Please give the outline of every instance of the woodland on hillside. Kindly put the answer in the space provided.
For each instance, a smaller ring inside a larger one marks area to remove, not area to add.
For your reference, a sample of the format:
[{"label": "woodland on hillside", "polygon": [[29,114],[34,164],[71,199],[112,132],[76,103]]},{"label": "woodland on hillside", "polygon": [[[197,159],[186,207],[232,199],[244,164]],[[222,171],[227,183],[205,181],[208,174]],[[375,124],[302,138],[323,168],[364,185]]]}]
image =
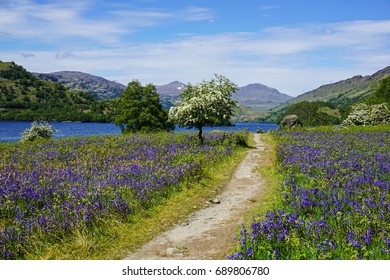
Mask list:
[{"label": "woodland on hillside", "polygon": [[96,122],[107,122],[111,121],[111,106],[110,102],[104,101],[97,101],[93,96],[81,91],[70,91],[61,84],[56,82],[39,80],[28,71],[12,62],[0,62],[0,120],[27,121],[39,120],[46,121],[73,121]]}]

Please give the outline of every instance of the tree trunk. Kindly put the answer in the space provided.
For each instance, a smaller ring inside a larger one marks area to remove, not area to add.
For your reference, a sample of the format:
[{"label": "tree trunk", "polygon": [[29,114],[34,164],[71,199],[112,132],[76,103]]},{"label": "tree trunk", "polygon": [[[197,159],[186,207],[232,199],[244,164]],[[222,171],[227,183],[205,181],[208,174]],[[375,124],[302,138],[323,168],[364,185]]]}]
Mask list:
[{"label": "tree trunk", "polygon": [[202,128],[204,126],[198,126],[199,134],[198,132],[198,137],[201,145],[203,145],[204,141],[202,133],[203,133]]}]

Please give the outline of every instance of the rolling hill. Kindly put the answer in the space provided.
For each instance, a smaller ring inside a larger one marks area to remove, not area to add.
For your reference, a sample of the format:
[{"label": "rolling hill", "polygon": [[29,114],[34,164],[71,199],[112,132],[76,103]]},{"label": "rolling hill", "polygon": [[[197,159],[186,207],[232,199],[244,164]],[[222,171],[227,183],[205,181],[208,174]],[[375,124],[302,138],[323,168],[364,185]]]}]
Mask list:
[{"label": "rolling hill", "polygon": [[42,80],[46,80],[61,83],[67,88],[73,91],[82,91],[91,95],[100,100],[106,100],[115,98],[119,96],[125,90],[126,86],[122,84],[115,81],[110,81],[104,78],[81,72],[75,71],[59,71],[61,72],[47,73],[49,74],[37,73],[33,73],[38,79]]},{"label": "rolling hill", "polygon": [[156,86],[157,90],[158,91],[160,95],[164,95],[169,96],[173,98],[177,98],[186,87],[187,86],[183,83],[178,81],[175,81],[165,85]]},{"label": "rolling hill", "polygon": [[326,106],[320,110],[332,117],[336,117],[341,120],[350,111],[350,106],[365,99],[375,92],[375,91],[382,80],[390,75],[390,66],[378,71],[371,75],[363,76],[359,75],[333,83],[324,85],[289,100],[285,103],[270,110],[268,116],[262,120],[273,122],[277,122],[284,115],[296,104],[302,107],[300,104],[316,103],[319,104],[326,102],[330,106]]},{"label": "rolling hill", "polygon": [[[237,91],[233,95],[233,99],[238,101],[240,106],[247,108],[244,110],[252,110],[252,114],[256,112],[264,112],[281,104],[291,99],[292,97],[282,93],[275,89],[259,83],[255,83],[253,84],[249,84],[243,87],[239,87]],[[157,91],[162,95],[169,96],[173,101],[181,99],[178,97],[187,86],[183,83],[178,81],[174,81],[166,85],[157,86]]]},{"label": "rolling hill", "polygon": [[96,121],[103,122],[110,121],[110,117],[107,113],[108,106],[102,102],[98,102],[94,97],[81,91],[71,91],[58,82],[44,80],[40,80],[21,66],[17,65],[13,62],[0,62],[0,120],[30,121],[34,120],[55,121]]},{"label": "rolling hill", "polygon": [[264,112],[270,109],[280,105],[293,98],[286,94],[281,93],[276,89],[267,86],[259,83],[253,83],[240,88],[238,90],[233,96],[233,99],[237,100],[240,105],[249,107],[253,110],[259,112]]},{"label": "rolling hill", "polygon": [[283,104],[272,109],[271,112],[276,112],[285,110],[288,107],[292,105],[303,101],[314,102],[320,101],[331,102],[337,107],[347,106],[355,103],[367,97],[376,90],[375,85],[381,80],[390,74],[390,66],[389,66],[371,75],[364,76],[358,75],[351,78],[334,83],[324,85],[314,90],[309,91],[290,100]]}]

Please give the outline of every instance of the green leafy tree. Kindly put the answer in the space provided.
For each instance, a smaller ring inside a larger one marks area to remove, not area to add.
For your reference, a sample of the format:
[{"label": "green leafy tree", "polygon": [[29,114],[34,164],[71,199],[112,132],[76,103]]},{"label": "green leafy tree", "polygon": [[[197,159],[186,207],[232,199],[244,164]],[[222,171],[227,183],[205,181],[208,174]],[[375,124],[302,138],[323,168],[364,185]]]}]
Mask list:
[{"label": "green leafy tree", "polygon": [[377,104],[371,106],[370,119],[372,125],[389,124],[390,124],[390,111],[386,105],[384,104]]},{"label": "green leafy tree", "polygon": [[237,86],[224,76],[215,74],[215,79],[211,79],[210,81],[204,81],[196,85],[189,84],[180,96],[184,100],[175,106],[171,107],[169,113],[169,119],[181,126],[195,127],[199,131],[198,136],[201,144],[203,144],[203,139],[202,130],[204,126],[230,125],[230,118],[234,115],[234,111],[237,106],[237,102],[232,99],[232,94],[237,90]]},{"label": "green leafy tree", "polygon": [[382,80],[379,85],[379,86],[376,91],[369,96],[366,100],[367,105],[384,104],[382,103],[390,104],[390,76],[388,76]]},{"label": "green leafy tree", "polygon": [[168,113],[163,110],[156,88],[153,84],[149,84],[143,87],[140,82],[136,80],[133,80],[119,97],[115,104],[114,123],[121,128],[123,133],[145,132],[168,131],[173,129],[173,125],[168,122]]}]

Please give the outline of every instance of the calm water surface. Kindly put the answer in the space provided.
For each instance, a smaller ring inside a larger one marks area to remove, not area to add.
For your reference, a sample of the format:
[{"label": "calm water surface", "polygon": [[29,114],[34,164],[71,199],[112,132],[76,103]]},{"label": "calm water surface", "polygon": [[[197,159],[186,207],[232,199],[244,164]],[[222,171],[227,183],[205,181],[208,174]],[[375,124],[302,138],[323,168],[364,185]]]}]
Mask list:
[{"label": "calm water surface", "polygon": [[[56,129],[61,131],[55,134],[55,138],[68,137],[97,135],[120,134],[121,132],[118,127],[111,123],[78,123],[56,122],[52,122],[48,123]],[[31,128],[31,122],[22,122],[0,121],[0,142],[14,142],[19,141],[21,137],[20,133],[27,128]],[[205,127],[203,131],[217,130],[215,129],[228,131],[247,129],[251,132],[256,132],[256,130],[260,128],[266,131],[277,128],[277,124],[263,123],[237,123],[233,126],[227,127]],[[174,131],[195,131],[194,129],[178,128]]]}]

